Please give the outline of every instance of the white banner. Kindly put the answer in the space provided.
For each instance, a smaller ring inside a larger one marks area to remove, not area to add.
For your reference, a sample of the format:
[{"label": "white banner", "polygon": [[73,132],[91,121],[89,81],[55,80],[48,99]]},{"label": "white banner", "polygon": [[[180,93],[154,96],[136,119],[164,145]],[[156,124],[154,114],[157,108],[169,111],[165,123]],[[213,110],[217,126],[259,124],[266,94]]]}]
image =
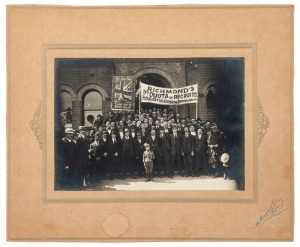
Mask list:
[{"label": "white banner", "polygon": [[146,102],[155,104],[168,105],[177,105],[193,103],[197,103],[198,93],[198,84],[196,84],[184,87],[178,88],[166,88],[158,87],[141,83],[140,82],[141,94],[141,102]]}]

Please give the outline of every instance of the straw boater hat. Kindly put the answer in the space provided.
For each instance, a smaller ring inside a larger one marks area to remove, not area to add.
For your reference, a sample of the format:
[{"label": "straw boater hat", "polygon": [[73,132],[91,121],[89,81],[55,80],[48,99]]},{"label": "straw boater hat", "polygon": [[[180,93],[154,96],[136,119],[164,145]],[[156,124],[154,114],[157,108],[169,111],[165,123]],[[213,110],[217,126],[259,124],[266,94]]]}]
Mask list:
[{"label": "straw boater hat", "polygon": [[224,153],[220,156],[222,157],[220,158],[222,163],[228,163],[229,159],[229,154],[228,153]]},{"label": "straw boater hat", "polygon": [[144,143],[144,146],[145,148],[150,146],[150,144],[146,143]]},{"label": "straw boater hat", "polygon": [[65,134],[74,134],[74,130],[71,128],[66,128],[65,130]]}]

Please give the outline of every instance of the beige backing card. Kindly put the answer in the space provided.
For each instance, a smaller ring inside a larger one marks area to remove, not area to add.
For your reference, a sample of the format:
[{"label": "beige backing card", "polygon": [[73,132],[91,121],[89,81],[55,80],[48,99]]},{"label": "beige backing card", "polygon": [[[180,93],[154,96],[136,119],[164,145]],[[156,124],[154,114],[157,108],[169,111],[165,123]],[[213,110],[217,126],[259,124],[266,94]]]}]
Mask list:
[{"label": "beige backing card", "polygon": [[[282,5],[274,6],[211,6],[197,5],[137,7],[88,7],[15,5],[7,8],[8,138],[8,148],[7,239],[11,241],[192,241],[215,240],[245,241],[258,240],[293,241],[294,212],[293,203],[293,47],[293,6]],[[235,191],[54,191],[54,58],[124,58],[221,57],[245,57],[245,190]]]}]

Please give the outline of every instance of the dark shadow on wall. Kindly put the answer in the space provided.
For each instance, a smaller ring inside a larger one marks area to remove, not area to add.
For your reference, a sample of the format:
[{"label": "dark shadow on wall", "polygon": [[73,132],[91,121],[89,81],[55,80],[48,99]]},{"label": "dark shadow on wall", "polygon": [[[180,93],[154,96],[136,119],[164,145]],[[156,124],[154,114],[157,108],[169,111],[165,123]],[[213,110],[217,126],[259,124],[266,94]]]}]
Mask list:
[{"label": "dark shadow on wall", "polygon": [[244,85],[244,58],[226,58],[222,59],[216,59],[216,62],[218,70],[218,77],[220,81],[218,85],[219,91],[217,103],[218,105],[220,129],[226,133],[227,138],[226,145],[231,156],[231,162],[230,160],[232,176],[238,181],[239,189],[245,189],[245,161],[244,130],[245,126],[244,121],[245,117],[244,112],[245,111],[244,104],[245,100]]}]

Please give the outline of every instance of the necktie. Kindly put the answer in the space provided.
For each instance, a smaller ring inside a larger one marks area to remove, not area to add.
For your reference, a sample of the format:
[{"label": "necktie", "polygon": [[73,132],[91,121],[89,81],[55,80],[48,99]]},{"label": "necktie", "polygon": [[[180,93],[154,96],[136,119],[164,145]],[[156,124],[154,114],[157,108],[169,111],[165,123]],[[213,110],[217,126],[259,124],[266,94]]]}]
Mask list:
[{"label": "necktie", "polygon": [[176,136],[178,135],[174,134],[175,139],[178,137]]},{"label": "necktie", "polygon": [[163,138],[163,135],[161,135],[161,138]]}]

